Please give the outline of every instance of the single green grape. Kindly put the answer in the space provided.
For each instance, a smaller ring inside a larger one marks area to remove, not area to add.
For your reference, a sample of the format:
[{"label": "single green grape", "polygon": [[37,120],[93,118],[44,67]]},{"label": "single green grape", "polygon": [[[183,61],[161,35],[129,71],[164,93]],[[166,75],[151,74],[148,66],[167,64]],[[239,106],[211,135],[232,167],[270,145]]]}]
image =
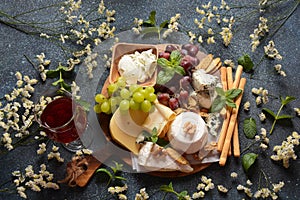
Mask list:
[{"label": "single green grape", "polygon": [[120,103],[119,108],[121,109],[119,110],[125,111],[129,109],[129,101],[125,99],[123,99]]},{"label": "single green grape", "polygon": [[120,100],[118,97],[111,97],[110,99],[110,103],[112,107],[115,106],[117,106],[119,104]]},{"label": "single green grape", "polygon": [[95,97],[95,101],[98,103],[103,103],[106,99],[106,97],[102,94],[97,94]]},{"label": "single green grape", "polygon": [[120,95],[122,99],[129,99],[131,95],[130,96],[130,91],[128,89],[124,88],[122,90],[121,88]]},{"label": "single green grape", "polygon": [[101,108],[102,112],[107,113],[110,111],[110,103],[107,101],[106,101],[101,104]]},{"label": "single green grape", "polygon": [[125,87],[126,85],[126,79],[124,77],[120,76],[121,77],[118,77],[117,81],[117,85],[120,87]]},{"label": "single green grape", "polygon": [[135,102],[133,99],[130,99],[129,105],[130,103],[130,109],[135,110],[139,110],[140,108],[140,103]]},{"label": "single green grape", "polygon": [[150,94],[150,93],[154,93],[155,91],[154,87],[150,86],[149,86],[145,88],[145,91]]},{"label": "single green grape", "polygon": [[144,100],[141,104],[141,110],[144,112],[149,112],[151,109],[152,104],[151,103],[149,100]]},{"label": "single green grape", "polygon": [[101,111],[101,105],[100,104],[96,104],[95,106],[94,104],[94,109],[95,113],[101,113],[102,109]]},{"label": "single green grape", "polygon": [[112,84],[108,85],[108,89],[107,87],[109,93],[111,94],[117,91],[118,87],[119,86],[115,83],[110,83]]},{"label": "single green grape", "polygon": [[133,97],[132,97],[135,102],[140,103],[144,101],[144,95],[143,94],[139,92],[135,92],[133,95]]},{"label": "single green grape", "polygon": [[157,98],[157,95],[153,93],[152,93],[148,94],[148,95],[146,99],[150,101],[150,102],[154,102]]},{"label": "single green grape", "polygon": [[140,88],[142,87],[136,84],[133,84],[129,86],[129,91],[133,93],[135,92]]}]

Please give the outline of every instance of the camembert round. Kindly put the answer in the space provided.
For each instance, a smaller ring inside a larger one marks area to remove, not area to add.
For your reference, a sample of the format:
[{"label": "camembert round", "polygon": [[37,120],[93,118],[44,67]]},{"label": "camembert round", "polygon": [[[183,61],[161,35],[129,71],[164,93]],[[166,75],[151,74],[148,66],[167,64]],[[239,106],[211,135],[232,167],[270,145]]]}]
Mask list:
[{"label": "camembert round", "polygon": [[192,112],[184,112],[179,114],[172,123],[170,128],[167,134],[169,140],[172,147],[180,152],[188,154],[196,153],[197,152],[203,150],[207,142],[208,135],[208,131],[205,122],[199,114]]}]

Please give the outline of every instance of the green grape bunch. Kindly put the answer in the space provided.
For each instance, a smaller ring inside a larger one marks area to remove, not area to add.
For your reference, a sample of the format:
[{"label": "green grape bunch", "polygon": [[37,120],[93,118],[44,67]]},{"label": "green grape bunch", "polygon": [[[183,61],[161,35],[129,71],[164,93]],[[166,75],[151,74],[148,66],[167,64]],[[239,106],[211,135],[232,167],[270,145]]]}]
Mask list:
[{"label": "green grape bunch", "polygon": [[154,102],[157,98],[154,87],[152,86],[142,86],[137,84],[133,84],[128,86],[126,85],[126,81],[124,77],[120,76],[117,81],[108,85],[107,89],[108,97],[100,93],[95,95],[95,103],[94,110],[97,114],[102,112],[108,114],[114,113],[114,112],[118,107],[122,111],[126,111],[130,109],[135,110],[141,110],[144,112],[150,112]]}]

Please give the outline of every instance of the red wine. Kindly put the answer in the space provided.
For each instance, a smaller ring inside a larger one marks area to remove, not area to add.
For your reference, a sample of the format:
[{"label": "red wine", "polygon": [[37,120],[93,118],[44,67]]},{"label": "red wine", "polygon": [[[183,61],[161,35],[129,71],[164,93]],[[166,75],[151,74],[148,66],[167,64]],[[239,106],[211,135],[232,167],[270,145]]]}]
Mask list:
[{"label": "red wine", "polygon": [[78,105],[74,104],[71,98],[67,97],[62,97],[52,101],[52,102],[48,104],[42,113],[40,118],[43,126],[50,128],[45,128],[45,131],[50,139],[63,143],[67,143],[71,142],[75,140],[84,132],[87,122],[86,118],[86,114],[82,107]]}]

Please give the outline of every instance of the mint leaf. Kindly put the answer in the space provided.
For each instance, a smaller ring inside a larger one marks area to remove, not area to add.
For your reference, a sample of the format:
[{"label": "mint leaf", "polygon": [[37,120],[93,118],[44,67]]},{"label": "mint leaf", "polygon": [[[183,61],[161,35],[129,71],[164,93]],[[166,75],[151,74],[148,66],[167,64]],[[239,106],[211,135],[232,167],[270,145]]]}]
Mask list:
[{"label": "mint leaf", "polygon": [[219,96],[217,97],[216,97],[212,104],[211,109],[210,109],[212,113],[216,112],[220,112],[226,104],[226,100],[220,96]]},{"label": "mint leaf", "polygon": [[255,119],[251,118],[247,118],[246,120],[245,118],[243,125],[243,129],[244,133],[247,138],[252,139],[254,138],[257,132],[256,122]]},{"label": "mint leaf", "polygon": [[284,98],[280,96],[281,104],[284,105],[285,105],[296,99],[295,97],[291,96],[286,96],[285,100]]},{"label": "mint leaf", "polygon": [[217,87],[215,87],[215,89],[218,95],[225,96],[225,90],[224,92],[223,88]]},{"label": "mint leaf", "polygon": [[279,116],[278,115],[276,119],[278,120],[281,119],[290,119],[294,117],[290,115],[280,115]]},{"label": "mint leaf", "polygon": [[276,114],[274,112],[267,108],[265,108],[261,109],[270,115],[274,118],[276,118]]},{"label": "mint leaf", "polygon": [[148,25],[155,26],[156,24],[156,11],[151,11],[149,17],[147,21],[146,19],[143,23]]},{"label": "mint leaf", "polygon": [[168,82],[173,78],[175,72],[173,71],[165,70],[167,71],[160,71],[157,76],[157,84],[159,84],[163,85]]},{"label": "mint leaf", "polygon": [[248,54],[244,54],[244,55],[238,58],[238,64],[243,66],[244,71],[246,72],[250,72],[253,68],[254,65],[249,55]]},{"label": "mint leaf", "polygon": [[172,183],[171,181],[169,185],[161,185],[160,188],[161,191],[173,193],[174,191],[172,184]]},{"label": "mint leaf", "polygon": [[174,69],[174,70],[177,74],[184,75],[185,75],[185,71],[184,68],[178,65],[179,66],[175,66]]},{"label": "mint leaf", "polygon": [[242,164],[243,168],[247,173],[249,169],[252,165],[253,165],[255,161],[258,156],[257,154],[253,153],[249,153],[245,154],[242,158]]},{"label": "mint leaf", "polygon": [[180,51],[176,50],[174,51],[172,51],[170,55],[170,61],[172,64],[172,66],[176,66],[180,65],[180,62],[182,57]]},{"label": "mint leaf", "polygon": [[164,58],[160,58],[157,60],[157,64],[161,66],[162,67],[171,67],[171,62],[168,60]]},{"label": "mint leaf", "polygon": [[234,99],[239,96],[242,92],[242,90],[240,89],[229,89],[231,90],[227,90],[225,93],[225,95],[227,98]]}]

